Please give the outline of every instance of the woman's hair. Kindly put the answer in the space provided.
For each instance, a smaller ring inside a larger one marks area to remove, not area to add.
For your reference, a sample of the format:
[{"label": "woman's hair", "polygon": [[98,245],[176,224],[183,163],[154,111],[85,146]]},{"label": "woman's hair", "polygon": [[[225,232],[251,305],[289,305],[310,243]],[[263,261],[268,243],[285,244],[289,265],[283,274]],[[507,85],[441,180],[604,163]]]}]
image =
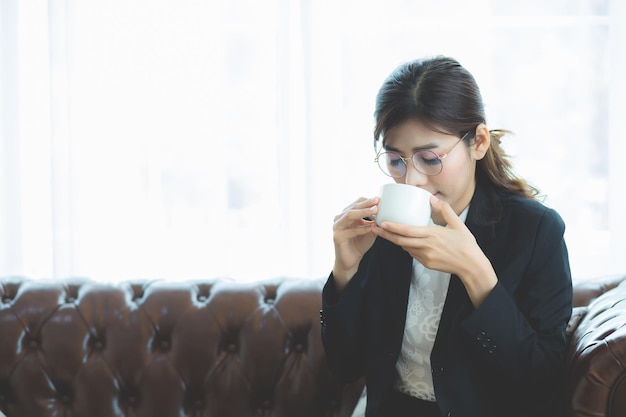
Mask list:
[{"label": "woman's hair", "polygon": [[[465,140],[469,144],[475,137],[475,131],[478,125],[486,122],[483,101],[477,84],[473,76],[454,59],[445,56],[412,61],[397,67],[384,82],[376,97],[374,140],[375,147],[387,131],[408,120],[415,119],[423,123],[431,130],[461,137],[467,135]],[[491,144],[484,158],[477,162],[476,181],[486,181],[498,189],[505,190],[531,198],[536,198],[538,190],[514,174],[511,163],[500,144],[501,137],[509,131],[503,130],[491,130]]]}]

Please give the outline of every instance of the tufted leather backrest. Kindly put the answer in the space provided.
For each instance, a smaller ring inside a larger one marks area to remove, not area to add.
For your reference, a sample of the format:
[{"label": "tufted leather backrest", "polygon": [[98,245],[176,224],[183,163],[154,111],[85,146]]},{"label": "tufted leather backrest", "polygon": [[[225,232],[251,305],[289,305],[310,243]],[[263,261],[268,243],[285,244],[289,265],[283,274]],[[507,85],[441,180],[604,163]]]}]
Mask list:
[{"label": "tufted leather backrest", "polygon": [[0,410],[10,417],[95,417],[270,416],[281,417],[320,416],[349,416],[362,390],[362,383],[342,384],[329,374],[320,338],[319,310],[322,280],[281,279],[254,283],[236,283],[225,279],[184,282],[128,282],[120,284],[106,284],[83,280],[53,282],[10,279],[0,282]]}]

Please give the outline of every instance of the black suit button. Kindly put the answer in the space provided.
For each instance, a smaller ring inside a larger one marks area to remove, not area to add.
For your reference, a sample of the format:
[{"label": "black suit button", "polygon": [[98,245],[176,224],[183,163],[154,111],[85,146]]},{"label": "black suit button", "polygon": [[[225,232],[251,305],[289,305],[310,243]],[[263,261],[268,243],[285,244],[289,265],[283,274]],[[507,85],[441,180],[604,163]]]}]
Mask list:
[{"label": "black suit button", "polygon": [[443,374],[444,370],[444,368],[442,367],[433,367],[431,370],[432,375],[435,376],[439,376]]},{"label": "black suit button", "polygon": [[483,331],[479,332],[475,337],[477,341],[481,341],[485,339],[486,335],[487,334]]},{"label": "black suit button", "polygon": [[490,338],[487,338],[482,341],[482,347],[487,350],[487,352],[491,354],[495,351],[496,347],[496,346]]}]

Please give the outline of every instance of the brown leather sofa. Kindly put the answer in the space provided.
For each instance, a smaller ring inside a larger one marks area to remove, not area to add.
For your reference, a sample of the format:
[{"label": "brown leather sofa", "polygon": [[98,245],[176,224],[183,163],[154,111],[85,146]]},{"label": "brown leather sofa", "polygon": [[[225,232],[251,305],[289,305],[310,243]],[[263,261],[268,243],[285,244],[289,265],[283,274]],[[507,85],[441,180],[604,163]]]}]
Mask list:
[{"label": "brown leather sofa", "polygon": [[616,276],[577,284],[574,288],[574,312],[570,321],[571,329],[568,358],[567,417],[626,417],[626,276]]},{"label": "brown leather sofa", "polygon": [[[71,279],[55,282],[13,278],[0,279],[0,410],[8,417],[209,417],[241,417],[256,416],[293,417],[350,416],[362,392],[362,382],[342,384],[328,372],[320,336],[319,312],[323,279],[306,280],[287,278],[251,283],[238,283],[224,279],[185,282],[141,281],[112,284],[99,283],[84,279]],[[577,286],[569,356],[568,399],[569,416],[626,416],[626,277],[614,277]]]}]

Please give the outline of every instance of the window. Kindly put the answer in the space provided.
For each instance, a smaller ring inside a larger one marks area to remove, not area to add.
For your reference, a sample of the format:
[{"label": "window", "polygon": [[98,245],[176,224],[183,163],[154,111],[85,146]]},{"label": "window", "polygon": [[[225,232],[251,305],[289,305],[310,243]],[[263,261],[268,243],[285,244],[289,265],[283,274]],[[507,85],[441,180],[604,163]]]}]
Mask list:
[{"label": "window", "polygon": [[373,195],[387,179],[376,170],[372,138],[374,96],[382,81],[398,63],[424,55],[442,54],[454,56],[475,75],[485,98],[489,126],[516,132],[503,142],[518,170],[546,194],[545,202],[563,215],[574,277],[585,278],[626,271],[624,201],[621,181],[626,177],[617,123],[626,106],[626,87],[617,74],[625,73],[626,33],[617,23],[626,19],[626,7],[619,0],[533,1],[518,3],[503,0],[455,1],[287,1],[133,1],[82,2],[67,0],[43,4],[16,0],[0,3],[0,133],[0,199],[0,275],[18,274],[41,277],[86,276],[108,280],[140,277],[180,279],[220,276],[253,279],[284,275],[324,277],[332,266],[332,219],[342,208],[361,195]]}]

